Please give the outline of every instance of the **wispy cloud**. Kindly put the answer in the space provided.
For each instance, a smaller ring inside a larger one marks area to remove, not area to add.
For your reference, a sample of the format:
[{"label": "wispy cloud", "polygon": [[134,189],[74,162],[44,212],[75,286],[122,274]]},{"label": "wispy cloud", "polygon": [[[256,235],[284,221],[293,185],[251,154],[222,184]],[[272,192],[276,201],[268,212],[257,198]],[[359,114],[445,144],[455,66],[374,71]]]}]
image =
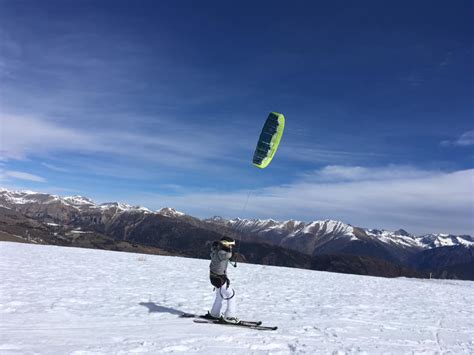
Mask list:
[{"label": "wispy cloud", "polygon": [[446,146],[461,146],[465,147],[466,146],[470,146],[474,145],[474,130],[472,130],[464,133],[459,137],[457,139],[451,140],[446,140],[441,142],[441,145]]},{"label": "wispy cloud", "polygon": [[42,165],[47,168],[54,171],[58,172],[62,172],[65,173],[70,172],[70,170],[66,168],[60,167],[53,164],[45,163],[43,161]]},{"label": "wispy cloud", "polygon": [[[92,154],[96,156],[101,154],[116,157],[125,157],[129,159],[154,162],[169,166],[184,168],[194,167],[198,165],[202,168],[208,162],[219,160],[224,151],[228,153],[232,149],[228,143],[232,139],[224,133],[216,134],[212,131],[196,133],[197,127],[190,125],[180,125],[176,123],[170,123],[160,131],[149,134],[109,129],[110,130],[90,130],[68,127],[61,123],[35,117],[30,117],[1,114],[0,121],[2,128],[2,144],[0,148],[1,155],[7,159],[23,159],[34,156],[39,157],[64,152],[83,154]],[[42,164],[50,169],[59,168]]]},{"label": "wispy cloud", "polygon": [[0,172],[0,180],[5,180],[9,178],[10,178],[29,181],[35,182],[39,182],[43,183],[46,182],[46,179],[40,176],[24,172],[19,171],[5,170],[7,171]]},{"label": "wispy cloud", "polygon": [[382,154],[371,152],[353,151],[345,150],[329,149],[321,147],[296,144],[285,144],[279,151],[279,156],[285,158],[291,159],[292,161],[314,163],[331,163],[343,164],[349,162],[361,162],[371,158],[384,156]]},{"label": "wispy cloud", "polygon": [[448,51],[445,55],[442,61],[439,63],[439,67],[444,67],[448,66],[451,62],[453,58],[453,53],[452,51]]},{"label": "wispy cloud", "polygon": [[414,168],[410,166],[388,165],[390,166],[376,168],[372,168],[357,166],[350,166],[330,165],[317,170],[310,173],[306,173],[302,175],[307,182],[329,182],[333,183],[342,182],[367,181],[408,179],[423,178],[433,176],[434,171],[427,171]]},{"label": "wispy cloud", "polygon": [[425,80],[423,76],[420,72],[416,71],[412,71],[412,72],[405,76],[400,78],[401,81],[404,82],[408,83],[410,86],[417,87],[423,84]]},{"label": "wispy cloud", "polygon": [[46,154],[59,149],[71,150],[69,149],[78,149],[82,150],[89,149],[94,149],[95,143],[85,132],[78,132],[68,128],[62,127],[52,122],[35,118],[2,114],[0,116],[0,123],[2,127],[2,144],[0,147],[0,152],[3,157],[9,159],[24,159],[31,155],[37,155]]},{"label": "wispy cloud", "polygon": [[474,169],[452,172],[426,171],[413,168],[392,166],[379,168],[347,167],[331,166],[315,172],[313,179],[306,177],[293,183],[281,186],[275,186],[253,191],[248,205],[243,216],[243,209],[248,191],[242,191],[227,193],[218,192],[192,193],[173,196],[156,195],[142,198],[141,203],[153,204],[156,208],[165,205],[175,207],[188,213],[203,217],[215,215],[268,218],[287,219],[292,218],[310,220],[329,218],[338,219],[357,226],[391,229],[404,228],[415,233],[441,232],[452,233],[474,233]]},{"label": "wispy cloud", "polygon": [[463,146],[469,146],[474,145],[474,130],[472,131],[470,131],[466,132],[459,137],[458,140],[456,140],[454,144],[456,145]]}]

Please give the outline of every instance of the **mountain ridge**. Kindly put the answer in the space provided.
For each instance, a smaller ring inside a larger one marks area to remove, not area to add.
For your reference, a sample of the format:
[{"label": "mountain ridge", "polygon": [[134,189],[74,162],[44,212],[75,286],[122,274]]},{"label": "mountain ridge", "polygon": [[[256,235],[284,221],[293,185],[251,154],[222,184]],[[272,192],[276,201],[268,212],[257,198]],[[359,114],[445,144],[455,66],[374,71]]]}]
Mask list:
[{"label": "mountain ridge", "polygon": [[[240,241],[240,260],[255,263],[265,262],[277,265],[308,268],[325,267],[332,269],[349,270],[357,274],[368,268],[372,275],[386,274],[392,276],[396,274],[415,275],[417,270],[423,273],[432,272],[439,276],[448,269],[447,277],[470,274],[463,271],[464,263],[450,269],[455,260],[450,255],[456,255],[466,248],[472,248],[474,241],[470,236],[458,236],[446,234],[433,234],[414,236],[402,229],[393,232],[355,227],[340,221],[332,220],[319,220],[308,222],[289,220],[281,222],[271,219],[226,219],[219,216],[201,220],[169,207],[153,211],[144,207],[115,202],[98,204],[89,198],[77,195],[65,197],[30,191],[11,191],[0,188],[0,204],[5,209],[11,209],[30,219],[41,222],[46,230],[51,230],[47,239],[52,244],[76,243],[77,241],[100,248],[118,248],[119,243],[128,243],[133,246],[142,246],[173,254],[204,258],[208,256],[208,243],[227,235]],[[435,250],[422,259],[424,263],[422,267],[419,256],[429,250]],[[436,262],[438,253],[443,259],[443,267],[439,268]],[[466,266],[471,262],[469,253],[467,257]],[[327,266],[329,261],[334,266]]]}]

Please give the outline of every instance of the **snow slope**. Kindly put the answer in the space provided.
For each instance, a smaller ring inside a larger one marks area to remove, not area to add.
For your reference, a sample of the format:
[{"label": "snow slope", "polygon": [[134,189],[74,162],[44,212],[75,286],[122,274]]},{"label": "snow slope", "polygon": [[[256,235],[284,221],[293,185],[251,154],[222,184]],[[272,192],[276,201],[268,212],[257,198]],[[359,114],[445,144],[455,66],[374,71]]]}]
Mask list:
[{"label": "snow slope", "polygon": [[474,353],[474,282],[407,279],[390,279],[256,265],[241,264],[229,271],[232,283],[236,289],[240,317],[244,319],[261,319],[266,324],[280,326],[274,333],[208,324],[195,324],[190,320],[177,317],[180,312],[205,312],[212,303],[213,293],[207,277],[208,261],[182,258],[0,242],[0,354],[73,354],[102,353],[127,354],[136,352],[155,353],[274,354],[343,352],[348,353],[408,353]]}]

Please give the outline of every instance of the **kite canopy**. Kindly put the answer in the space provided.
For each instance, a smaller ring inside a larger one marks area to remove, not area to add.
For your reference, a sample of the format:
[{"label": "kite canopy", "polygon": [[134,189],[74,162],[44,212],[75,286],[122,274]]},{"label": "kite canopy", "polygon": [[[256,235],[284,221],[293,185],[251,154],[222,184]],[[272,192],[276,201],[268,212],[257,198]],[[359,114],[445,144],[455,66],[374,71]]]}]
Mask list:
[{"label": "kite canopy", "polygon": [[265,123],[259,138],[253,158],[253,165],[254,165],[261,169],[266,168],[270,164],[279,145],[283,132],[285,123],[285,119],[283,114],[275,112],[271,112],[268,117]]}]

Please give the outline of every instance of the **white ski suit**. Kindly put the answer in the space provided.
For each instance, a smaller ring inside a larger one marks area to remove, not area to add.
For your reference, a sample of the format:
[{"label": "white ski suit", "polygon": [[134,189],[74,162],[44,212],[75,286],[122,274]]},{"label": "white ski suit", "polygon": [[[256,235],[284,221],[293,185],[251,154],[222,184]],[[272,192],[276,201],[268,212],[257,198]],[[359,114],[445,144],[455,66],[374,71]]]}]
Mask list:
[{"label": "white ski suit", "polygon": [[225,318],[235,317],[236,306],[235,303],[235,290],[229,286],[230,282],[226,274],[227,267],[229,260],[232,256],[232,252],[221,249],[219,243],[213,243],[211,251],[210,276],[211,282],[215,287],[216,296],[210,314],[215,317],[220,317],[224,300],[228,304],[224,316]]}]

